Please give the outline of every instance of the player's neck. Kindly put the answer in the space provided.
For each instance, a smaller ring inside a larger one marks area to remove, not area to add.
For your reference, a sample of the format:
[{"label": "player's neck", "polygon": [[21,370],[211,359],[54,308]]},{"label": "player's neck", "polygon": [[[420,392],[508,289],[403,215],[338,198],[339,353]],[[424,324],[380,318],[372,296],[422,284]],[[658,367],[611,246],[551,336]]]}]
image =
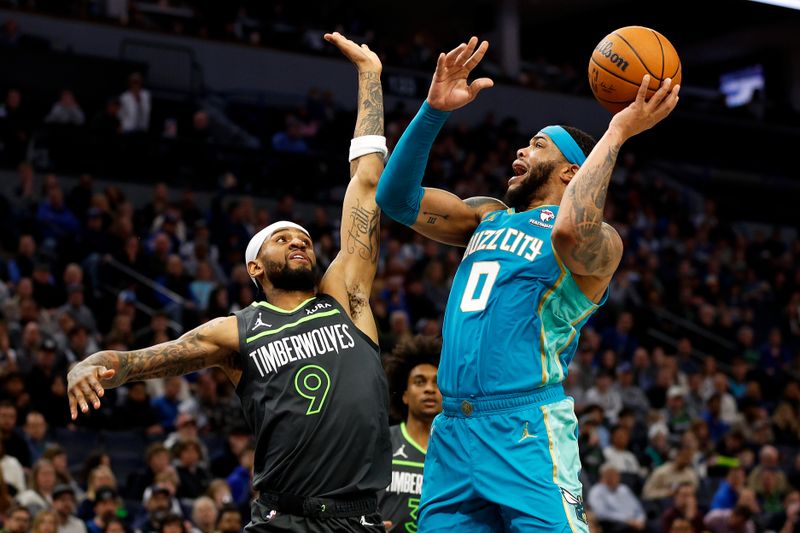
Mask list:
[{"label": "player's neck", "polygon": [[284,310],[292,310],[296,308],[302,303],[316,295],[316,290],[306,291],[287,291],[273,288],[265,290],[265,294],[269,303],[274,306]]},{"label": "player's neck", "polygon": [[544,194],[538,194],[531,199],[526,210],[531,210],[544,205],[560,205],[563,195],[563,191],[554,191],[549,190],[541,192]]},{"label": "player's neck", "polygon": [[406,421],[406,430],[409,436],[422,448],[427,451],[431,428],[432,420],[419,419],[410,414],[409,415]]}]

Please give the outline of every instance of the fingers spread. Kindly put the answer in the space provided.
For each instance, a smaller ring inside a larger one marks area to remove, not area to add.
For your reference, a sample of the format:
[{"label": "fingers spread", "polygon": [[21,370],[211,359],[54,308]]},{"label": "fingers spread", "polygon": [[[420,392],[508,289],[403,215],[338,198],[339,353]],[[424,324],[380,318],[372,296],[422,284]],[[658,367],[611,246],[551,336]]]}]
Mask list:
[{"label": "fingers spread", "polygon": [[469,85],[468,89],[472,97],[475,98],[480,91],[484,89],[492,87],[495,83],[489,78],[480,78],[475,80]]},{"label": "fingers spread", "polygon": [[449,52],[446,57],[445,64],[448,66],[455,64],[455,60],[462,50],[467,46],[465,43],[461,43],[460,45]]},{"label": "fingers spread", "polygon": [[488,41],[483,41],[478,48],[466,61],[464,65],[468,70],[472,70],[477,66],[484,56],[488,49],[489,45]]},{"label": "fingers spread", "polygon": [[455,65],[461,65],[465,63],[467,59],[472,55],[477,45],[478,41],[477,37],[471,37],[466,46],[458,55],[455,60]]},{"label": "fingers spread", "polygon": [[80,389],[85,399],[86,400],[92,403],[92,404],[95,409],[99,408],[100,404],[99,399],[88,383],[85,381],[80,384]]},{"label": "fingers spread", "polygon": [[93,378],[89,379],[89,383],[91,387],[97,396],[98,398],[103,396],[104,394],[104,390],[103,388],[97,380]]},{"label": "fingers spread", "polygon": [[85,400],[84,395],[79,386],[75,385],[70,392],[74,398],[74,402],[79,409],[84,413],[88,412],[88,405]]}]

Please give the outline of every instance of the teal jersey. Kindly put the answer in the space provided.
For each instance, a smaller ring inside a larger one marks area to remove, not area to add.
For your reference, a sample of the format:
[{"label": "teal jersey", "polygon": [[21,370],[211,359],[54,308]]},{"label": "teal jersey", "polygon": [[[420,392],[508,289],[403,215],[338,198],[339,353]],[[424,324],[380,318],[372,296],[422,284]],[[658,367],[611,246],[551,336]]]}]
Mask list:
[{"label": "teal jersey", "polygon": [[542,206],[518,214],[512,209],[493,212],[485,216],[474,232],[453,281],[443,324],[443,346],[438,376],[439,388],[447,397],[490,396],[528,392],[543,386],[562,382],[576,350],[579,330],[607,296],[597,305],[582,293],[571,274],[551,246],[551,234],[559,206]]}]

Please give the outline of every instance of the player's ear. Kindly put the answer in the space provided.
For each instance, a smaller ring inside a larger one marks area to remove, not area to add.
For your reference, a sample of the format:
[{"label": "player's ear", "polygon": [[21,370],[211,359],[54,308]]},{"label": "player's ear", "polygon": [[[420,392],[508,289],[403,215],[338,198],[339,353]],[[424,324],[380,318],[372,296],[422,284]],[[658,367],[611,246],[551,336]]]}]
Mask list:
[{"label": "player's ear", "polygon": [[406,405],[408,405],[409,401],[408,400],[408,392],[407,390],[403,392],[402,398],[402,402]]},{"label": "player's ear", "polygon": [[573,164],[567,164],[563,169],[560,175],[561,180],[566,186],[580,169],[579,165]]},{"label": "player's ear", "polygon": [[264,269],[259,259],[254,260],[247,263],[247,267],[248,275],[252,278],[259,279],[263,273]]}]

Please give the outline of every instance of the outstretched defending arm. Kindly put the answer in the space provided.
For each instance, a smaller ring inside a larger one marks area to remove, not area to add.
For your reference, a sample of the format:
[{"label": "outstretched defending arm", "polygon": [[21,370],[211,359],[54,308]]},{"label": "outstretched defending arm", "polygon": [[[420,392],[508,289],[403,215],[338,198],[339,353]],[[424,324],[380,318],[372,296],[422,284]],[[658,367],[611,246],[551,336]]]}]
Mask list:
[{"label": "outstretched defending arm", "polygon": [[435,240],[449,244],[464,246],[486,212],[506,207],[500,201],[490,198],[472,198],[465,201],[446,191],[421,186],[428,157],[435,138],[452,110],[462,107],[473,100],[481,90],[492,86],[493,82],[487,78],[482,78],[467,84],[468,75],[479,63],[488,48],[488,41],[478,46],[478,39],[474,37],[467,43],[463,43],[448,53],[440,55],[427,100],[400,139],[381,178],[377,192],[377,200],[382,209],[392,218]]},{"label": "outstretched defending arm", "polygon": [[359,45],[337,33],[325,34],[325,39],[335,45],[358,69],[358,109],[354,134],[350,152],[350,182],[344,197],[340,233],[341,249],[327,271],[321,283],[320,290],[331,295],[347,310],[354,324],[377,344],[378,339],[377,328],[368,303],[378,263],[380,228],[380,211],[375,199],[377,184],[384,167],[385,148],[383,102],[381,79],[382,65],[377,55],[366,45]]},{"label": "outstretched defending arm", "polygon": [[567,186],[552,234],[553,246],[572,273],[585,295],[597,303],[601,298],[622,257],[623,246],[620,236],[611,226],[603,222],[603,213],[610,179],[621,145],[628,139],[652,127],[666,117],[676,107],[678,100],[679,86],[675,86],[670,92],[671,81],[667,78],[649,101],[645,101],[650,76],[645,76],[635,101],[613,117],[605,133]]},{"label": "outstretched defending arm", "polygon": [[100,400],[106,388],[118,387],[126,382],[184,375],[204,368],[220,366],[234,383],[238,382],[240,372],[237,358],[239,337],[236,317],[230,316],[212,320],[186,333],[178,339],[140,350],[122,352],[109,350],[97,352],[74,366],[68,375],[68,395],[72,420],[77,418],[78,408],[85,413],[89,411],[89,402],[97,410],[100,406]]}]

